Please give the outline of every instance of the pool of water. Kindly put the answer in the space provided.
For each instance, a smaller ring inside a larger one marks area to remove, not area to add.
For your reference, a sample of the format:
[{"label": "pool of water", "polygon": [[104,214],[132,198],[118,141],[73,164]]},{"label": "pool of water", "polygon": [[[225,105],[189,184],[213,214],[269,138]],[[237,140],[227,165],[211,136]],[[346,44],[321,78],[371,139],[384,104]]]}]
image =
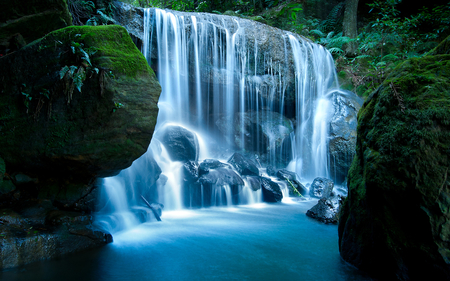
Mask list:
[{"label": "pool of water", "polygon": [[106,280],[110,281],[121,280],[276,280],[371,280],[368,276],[347,264],[339,257],[337,225],[326,225],[309,218],[304,213],[318,201],[314,201],[273,204],[261,204],[228,208],[214,208],[168,212],[163,212],[162,221],[143,224],[131,230],[115,234],[113,243],[101,248],[68,256],[55,260],[35,263],[27,266],[0,273],[0,280]]}]

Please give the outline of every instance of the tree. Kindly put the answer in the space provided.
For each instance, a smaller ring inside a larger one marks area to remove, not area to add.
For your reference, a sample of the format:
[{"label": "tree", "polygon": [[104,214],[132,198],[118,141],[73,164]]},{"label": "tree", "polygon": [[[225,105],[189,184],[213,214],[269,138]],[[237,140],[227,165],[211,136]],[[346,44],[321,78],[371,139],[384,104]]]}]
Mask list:
[{"label": "tree", "polygon": [[[358,0],[346,0],[345,5],[345,9],[343,23],[343,36],[345,36],[353,39],[357,37],[357,16]],[[345,53],[350,54],[354,54],[357,49],[357,45],[356,41],[352,41],[346,45],[345,49]]]}]

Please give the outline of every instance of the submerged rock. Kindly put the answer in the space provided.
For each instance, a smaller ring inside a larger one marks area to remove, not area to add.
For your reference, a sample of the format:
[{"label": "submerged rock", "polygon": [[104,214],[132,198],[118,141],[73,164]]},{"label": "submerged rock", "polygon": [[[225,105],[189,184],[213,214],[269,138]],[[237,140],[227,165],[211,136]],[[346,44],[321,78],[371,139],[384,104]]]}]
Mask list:
[{"label": "submerged rock", "polygon": [[356,154],[348,175],[348,196],[343,205],[338,229],[340,253],[344,260],[383,280],[450,280],[450,184],[448,174],[450,163],[450,101],[449,88],[450,58],[448,44],[437,48],[439,54],[407,60],[397,67],[376,91],[369,96],[359,113],[358,122]]}]

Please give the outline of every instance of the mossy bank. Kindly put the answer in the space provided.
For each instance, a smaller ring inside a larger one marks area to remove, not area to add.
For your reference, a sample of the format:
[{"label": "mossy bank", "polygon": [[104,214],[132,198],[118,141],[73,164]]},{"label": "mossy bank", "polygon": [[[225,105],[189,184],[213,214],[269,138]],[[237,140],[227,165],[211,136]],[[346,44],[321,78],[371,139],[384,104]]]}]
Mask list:
[{"label": "mossy bank", "polygon": [[446,52],[437,51],[425,57],[409,60],[398,66],[377,90],[368,97],[358,115],[358,122],[356,155],[348,175],[349,195],[343,206],[339,227],[339,239],[341,256],[347,261],[380,278],[404,280],[448,280],[450,276],[450,184],[448,176],[450,164],[450,56]]}]

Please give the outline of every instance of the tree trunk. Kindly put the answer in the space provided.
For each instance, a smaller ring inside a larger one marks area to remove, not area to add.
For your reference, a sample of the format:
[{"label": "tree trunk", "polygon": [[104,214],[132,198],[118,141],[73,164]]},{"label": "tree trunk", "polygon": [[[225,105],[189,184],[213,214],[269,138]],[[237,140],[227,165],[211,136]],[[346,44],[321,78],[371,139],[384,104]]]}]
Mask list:
[{"label": "tree trunk", "polygon": [[[346,36],[350,38],[357,38],[357,14],[358,0],[346,0],[345,7],[344,17],[343,22],[343,36]],[[355,54],[357,47],[356,40],[346,45],[344,51],[350,55]]]}]

